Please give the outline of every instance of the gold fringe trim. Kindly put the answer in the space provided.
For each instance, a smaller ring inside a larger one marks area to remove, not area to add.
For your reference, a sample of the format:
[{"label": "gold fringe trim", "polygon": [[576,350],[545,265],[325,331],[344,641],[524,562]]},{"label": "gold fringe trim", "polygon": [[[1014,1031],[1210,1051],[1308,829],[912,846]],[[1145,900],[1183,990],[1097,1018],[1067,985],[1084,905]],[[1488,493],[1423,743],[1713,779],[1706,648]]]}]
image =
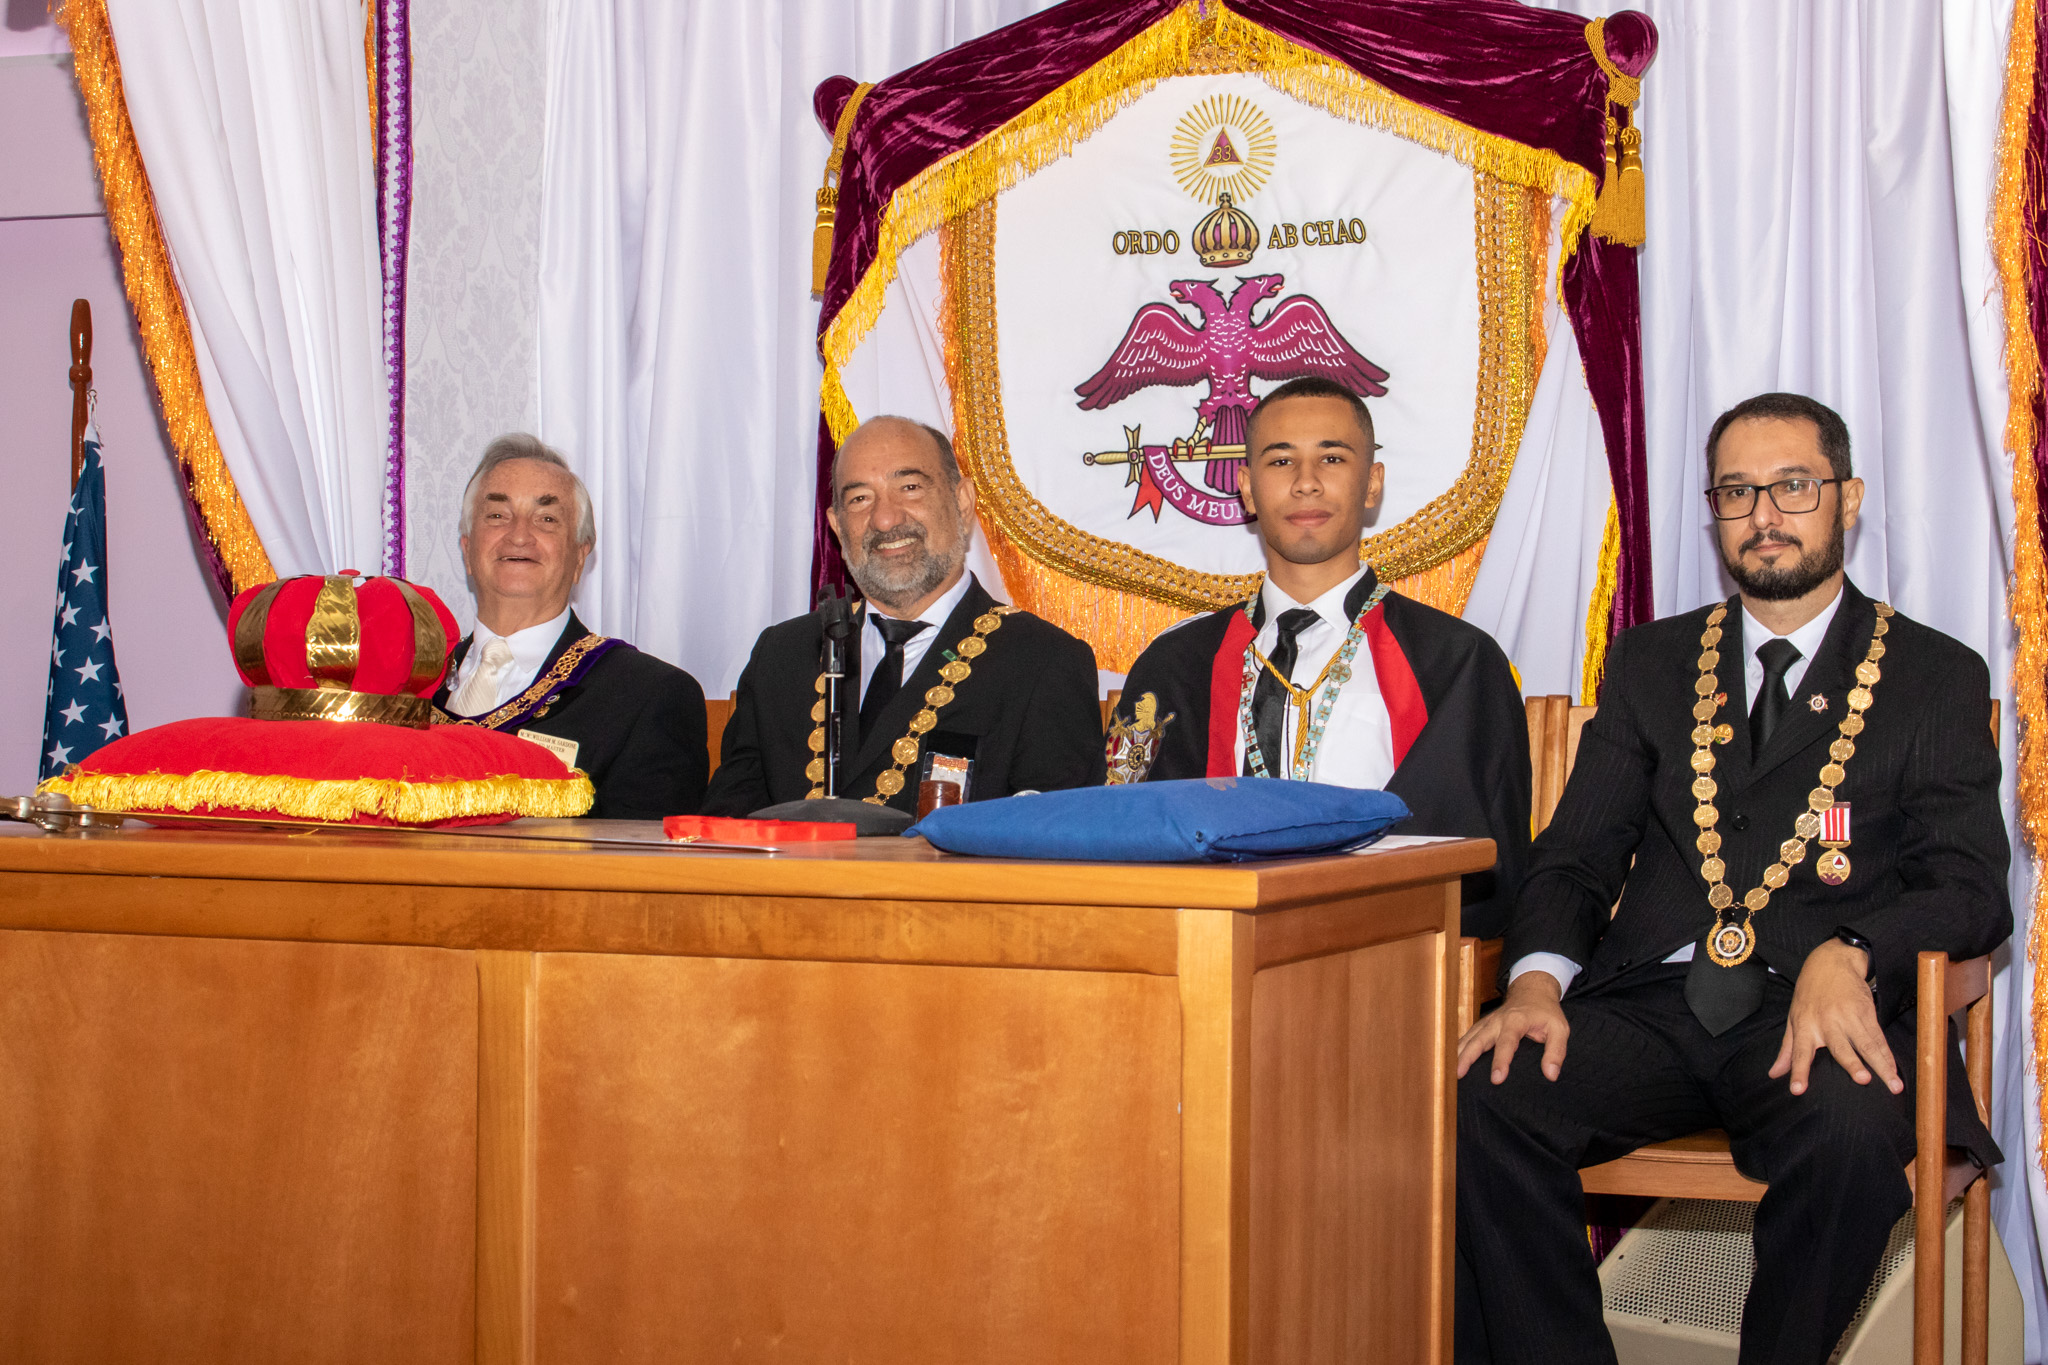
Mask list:
[{"label": "gold fringe trim", "polygon": [[1448,613],[1461,616],[1471,591],[1491,532],[1430,569],[1388,581],[1387,586],[1393,591]]},{"label": "gold fringe trim", "polygon": [[221,554],[235,592],[277,578],[221,453],[206,405],[185,308],[161,234],[153,198],[126,107],[118,59],[103,0],[67,0],[57,16],[71,43],[111,230],[121,252],[123,276],[172,445],[210,538]]},{"label": "gold fringe trim", "polygon": [[[2028,192],[2028,134],[2037,68],[2036,0],[2018,0],[2013,9],[2000,124],[1992,229],[2003,299],[2009,403],[2003,443],[2011,459],[2015,518],[2014,557],[2009,604],[2018,637],[2013,667],[2018,743],[2016,783],[2020,821],[2036,867],[2033,908],[2027,951],[2034,971],[2032,1009],[2035,1079],[2044,1121],[2048,1121],[2048,970],[2048,885],[2040,871],[2048,862],[2048,578],[2039,529],[2039,495],[2034,458],[2039,436],[2031,410],[2041,385],[2041,359],[2035,347],[2027,288],[2027,250],[2034,206]],[[2048,1171],[2048,1149],[2036,1157]]]},{"label": "gold fringe trim", "polygon": [[594,802],[594,789],[588,777],[576,770],[566,779],[507,777],[441,782],[412,782],[396,779],[325,780],[290,776],[202,770],[191,773],[106,774],[87,772],[47,780],[37,790],[67,795],[75,802],[111,812],[190,811],[203,808],[268,811],[296,818],[343,824],[362,814],[410,824],[422,824],[511,813],[531,817],[563,818],[583,815]]},{"label": "gold fringe trim", "polygon": [[1622,71],[1609,57],[1604,36],[1604,18],[1598,16],[1587,23],[1584,32],[1592,57],[1608,79],[1607,105],[1621,106],[1627,125],[1610,112],[1605,119],[1604,169],[1591,228],[1600,239],[1632,247],[1642,246],[1646,236],[1646,199],[1640,155],[1641,135],[1629,113],[1640,98],[1641,80]]},{"label": "gold fringe trim", "polygon": [[821,385],[821,410],[826,420],[835,445],[843,444],[859,425],[859,419],[844,389],[837,366],[827,364]]},{"label": "gold fringe trim", "polygon": [[1604,672],[1604,665],[1608,647],[1612,607],[1617,589],[1621,541],[1617,504],[1611,494],[1600,553],[1598,574],[1594,589],[1589,598],[1585,627],[1586,646],[1583,658],[1579,705],[1596,706]]},{"label": "gold fringe trim", "polygon": [[1206,20],[1188,3],[982,139],[928,168],[895,191],[878,230],[875,258],[827,328],[821,346],[829,385],[878,317],[901,252],[922,236],[992,198],[1066,155],[1160,80],[1187,71],[1198,46],[1217,45],[1234,52],[1274,90],[1360,125],[1375,127],[1440,152],[1497,178],[1566,198],[1569,203],[1558,261],[1559,276],[1595,211],[1596,189],[1592,174],[1552,152],[1491,135],[1425,108],[1214,3]]},{"label": "gold fringe trim", "polygon": [[1247,54],[1258,68],[1257,74],[1277,91],[1346,120],[1385,131],[1447,155],[1477,171],[1566,200],[1557,280],[1591,222],[1598,199],[1592,173],[1554,153],[1481,131],[1404,98],[1350,69],[1217,5],[1216,40]]}]

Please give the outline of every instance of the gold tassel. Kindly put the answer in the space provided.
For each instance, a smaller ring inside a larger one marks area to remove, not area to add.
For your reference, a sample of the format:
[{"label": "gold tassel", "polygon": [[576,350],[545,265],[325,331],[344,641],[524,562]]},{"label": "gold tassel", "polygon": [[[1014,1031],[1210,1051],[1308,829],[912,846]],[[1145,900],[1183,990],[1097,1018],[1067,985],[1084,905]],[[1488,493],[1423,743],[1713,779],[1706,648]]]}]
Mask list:
[{"label": "gold tassel", "polygon": [[1617,591],[1620,533],[1617,506],[1611,495],[1600,552],[1598,575],[1588,606],[1585,627],[1586,644],[1583,658],[1579,705],[1597,705],[1609,640],[1612,605]]},{"label": "gold tassel", "polygon": [[823,183],[817,193],[812,255],[812,296],[821,297],[825,290],[836,228],[837,185],[856,112],[874,83],[860,83],[846,101],[836,125]]},{"label": "gold tassel", "polygon": [[1586,25],[1585,36],[1595,61],[1608,78],[1607,101],[1610,111],[1605,121],[1604,171],[1591,227],[1597,238],[1629,247],[1640,247],[1646,238],[1646,207],[1640,151],[1641,131],[1633,125],[1631,111],[1640,98],[1641,82],[1615,66],[1605,47],[1603,18],[1595,18]]}]

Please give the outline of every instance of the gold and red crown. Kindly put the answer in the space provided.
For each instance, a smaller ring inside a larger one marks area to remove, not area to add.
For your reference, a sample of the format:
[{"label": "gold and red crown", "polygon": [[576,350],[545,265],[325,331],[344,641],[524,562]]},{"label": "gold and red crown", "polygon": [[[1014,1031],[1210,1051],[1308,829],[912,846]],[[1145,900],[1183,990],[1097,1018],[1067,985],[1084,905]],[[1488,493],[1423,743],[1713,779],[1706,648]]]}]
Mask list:
[{"label": "gold and red crown", "polygon": [[432,699],[460,631],[452,614],[433,590],[391,577],[364,578],[350,571],[336,575],[305,575],[251,588],[238,595],[229,609],[228,633],[236,668],[254,692],[253,714],[260,720],[362,720],[424,728],[430,724]]},{"label": "gold and red crown", "polygon": [[1222,192],[1217,208],[1200,220],[1190,236],[1190,245],[1203,265],[1213,268],[1233,267],[1248,263],[1260,244],[1259,228],[1249,215],[1234,205],[1229,192]]}]

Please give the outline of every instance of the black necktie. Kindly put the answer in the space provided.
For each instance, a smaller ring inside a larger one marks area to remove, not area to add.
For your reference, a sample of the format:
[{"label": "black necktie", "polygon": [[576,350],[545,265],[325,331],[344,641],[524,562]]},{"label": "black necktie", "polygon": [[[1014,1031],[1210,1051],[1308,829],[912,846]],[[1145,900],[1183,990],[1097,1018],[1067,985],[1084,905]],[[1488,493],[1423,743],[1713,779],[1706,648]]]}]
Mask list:
[{"label": "black necktie", "polygon": [[1261,670],[1254,690],[1252,708],[1256,741],[1268,776],[1278,778],[1285,775],[1281,760],[1285,713],[1289,694],[1274,675],[1275,671],[1290,680],[1298,654],[1297,635],[1321,618],[1308,608],[1295,608],[1282,613],[1277,620],[1277,641],[1269,656],[1271,668]]},{"label": "black necktie", "polygon": [[1774,638],[1760,646],[1756,652],[1764,671],[1762,683],[1750,716],[1751,754],[1753,760],[1759,755],[1789,707],[1789,698],[1784,680],[1791,665],[1803,656],[1788,639]]},{"label": "black necktie", "polygon": [[909,640],[928,626],[921,620],[901,620],[876,614],[874,621],[886,644],[886,648],[869,681],[861,704],[859,716],[861,741],[865,741],[879,716],[901,688],[903,680],[904,647]]}]

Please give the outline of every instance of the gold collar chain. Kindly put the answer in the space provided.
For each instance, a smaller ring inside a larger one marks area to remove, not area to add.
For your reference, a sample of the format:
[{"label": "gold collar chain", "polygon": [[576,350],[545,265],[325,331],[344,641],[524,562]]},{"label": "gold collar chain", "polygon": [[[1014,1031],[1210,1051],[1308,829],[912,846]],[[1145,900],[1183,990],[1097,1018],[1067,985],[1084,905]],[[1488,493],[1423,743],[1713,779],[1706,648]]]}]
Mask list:
[{"label": "gold collar chain", "polygon": [[[1020,609],[1000,604],[974,619],[974,634],[962,639],[950,653],[954,655],[938,670],[943,681],[925,692],[925,706],[912,718],[907,733],[891,747],[893,766],[876,778],[876,794],[863,798],[866,803],[881,805],[905,788],[904,770],[919,758],[921,736],[936,727],[937,711],[955,700],[955,688],[971,675],[971,662],[987,649],[986,638],[1000,626],[1004,617]],[[823,798],[826,703],[823,696],[828,682],[822,671],[815,681],[815,691],[820,694],[810,713],[815,725],[808,742],[813,755],[806,768],[806,777],[813,785],[806,799]]]},{"label": "gold collar chain", "polygon": [[1834,788],[1844,780],[1846,763],[1855,753],[1854,737],[1865,728],[1863,713],[1873,702],[1873,688],[1882,675],[1877,662],[1885,653],[1884,640],[1893,610],[1886,602],[1874,603],[1877,618],[1867,656],[1854,672],[1859,685],[1847,694],[1848,715],[1839,723],[1839,738],[1830,745],[1829,760],[1819,771],[1819,785],[1809,792],[1808,809],[1795,820],[1794,836],[1780,844],[1777,861],[1764,870],[1761,884],[1745,895],[1740,923],[1725,918],[1735,898],[1724,880],[1726,865],[1718,855],[1722,843],[1715,800],[1718,788],[1711,775],[1716,765],[1712,744],[1733,737],[1730,726],[1711,724],[1726,695],[1717,693],[1719,650],[1726,604],[1715,606],[1702,634],[1695,693],[1692,768],[1696,774],[1691,789],[1698,802],[1693,821],[1701,829],[1695,844],[1704,857],[1699,870],[1709,886],[1708,902],[1715,912],[1715,925],[1707,940],[1708,955],[1718,966],[1736,967],[1749,958],[1757,942],[1750,920],[1769,903],[1771,892],[1787,884],[1791,868],[1805,859],[1808,844],[1822,829],[1822,814],[1835,805]]}]

